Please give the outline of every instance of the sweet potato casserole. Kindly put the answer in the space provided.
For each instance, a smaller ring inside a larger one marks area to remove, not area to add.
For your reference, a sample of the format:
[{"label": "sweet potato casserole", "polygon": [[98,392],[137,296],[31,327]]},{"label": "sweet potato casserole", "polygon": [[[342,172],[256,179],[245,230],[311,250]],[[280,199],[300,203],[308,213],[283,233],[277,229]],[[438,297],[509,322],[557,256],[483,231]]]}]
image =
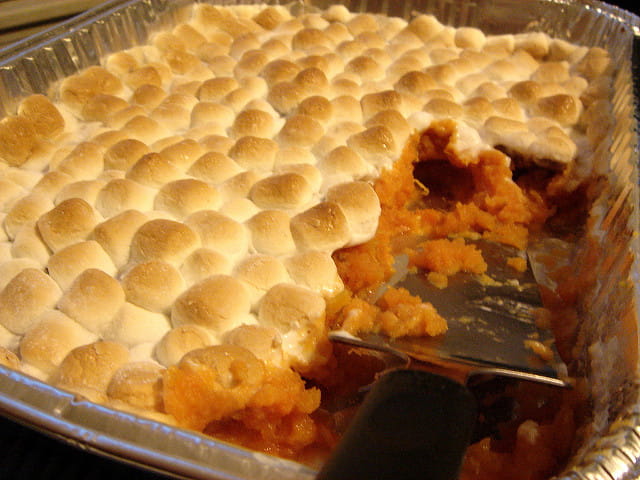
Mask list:
[{"label": "sweet potato casserole", "polygon": [[[349,12],[343,5],[297,16],[283,6],[216,6],[196,3],[176,27],[154,34],[146,44],[108,55],[101,63],[59,81],[48,95],[32,95],[22,100],[17,111],[0,122],[0,362],[102,404],[202,432],[256,450],[317,465],[338,441],[349,414],[328,409],[330,400],[370,383],[380,366],[378,360],[329,343],[329,330],[380,331],[391,336],[446,335],[447,321],[430,305],[394,287],[373,303],[370,294],[393,275],[393,255],[408,252],[411,265],[425,270],[431,283],[446,289],[449,276],[461,271],[484,275],[487,264],[469,239],[483,238],[516,246],[520,253],[504,261],[522,270],[529,241],[551,236],[569,244],[588,226],[590,205],[600,186],[601,166],[593,163],[593,152],[610,130],[611,60],[606,50],[575,45],[540,33],[488,35],[473,27],[448,28],[433,16],[419,14],[409,20],[382,15]],[[517,416],[503,423],[499,435],[487,436],[471,446],[463,471],[463,478],[546,478],[559,471],[572,451],[584,404],[579,383],[573,390],[548,391],[542,387],[516,386],[510,394],[520,403]],[[541,321],[554,330],[559,354],[570,364],[576,315],[572,305],[581,284],[552,270],[555,288],[544,288]]]}]

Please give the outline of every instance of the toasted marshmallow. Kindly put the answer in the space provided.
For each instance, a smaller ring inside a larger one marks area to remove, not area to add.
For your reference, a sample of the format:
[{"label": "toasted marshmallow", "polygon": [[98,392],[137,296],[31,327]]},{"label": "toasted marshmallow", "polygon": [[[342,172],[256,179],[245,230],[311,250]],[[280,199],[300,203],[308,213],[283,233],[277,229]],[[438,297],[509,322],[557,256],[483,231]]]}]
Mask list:
[{"label": "toasted marshmallow", "polygon": [[351,235],[349,245],[359,244],[370,240],[374,235],[377,229],[379,216],[381,211],[380,202],[377,195],[369,183],[360,181],[361,182],[352,182],[335,185],[328,190],[326,196],[326,201],[338,204],[346,218]]},{"label": "toasted marshmallow", "polygon": [[232,270],[232,263],[228,256],[210,248],[203,247],[197,249],[186,258],[180,268],[185,285],[190,286],[213,275],[224,274],[230,274]]},{"label": "toasted marshmallow", "polygon": [[295,146],[308,147],[312,145],[320,139],[324,132],[322,125],[310,116],[298,114],[288,117],[284,125],[278,134],[277,139],[285,146]]},{"label": "toasted marshmallow", "polygon": [[147,310],[160,313],[167,312],[175,299],[185,289],[185,283],[179,271],[171,265],[160,261],[150,261],[137,264],[125,273],[121,280],[123,290],[127,300],[132,303]]},{"label": "toasted marshmallow", "polygon": [[253,136],[269,138],[274,134],[275,124],[274,118],[268,113],[261,110],[249,109],[241,112],[237,115],[229,130],[230,135],[235,138],[247,136]]},{"label": "toasted marshmallow", "polygon": [[125,364],[115,371],[107,387],[106,393],[110,400],[116,400],[140,409],[149,410],[161,411],[163,407],[162,392],[161,382],[162,378],[163,368],[156,363],[148,361],[139,361]]},{"label": "toasted marshmallow", "polygon": [[11,246],[10,251],[11,256],[16,259],[23,258],[29,258],[33,260],[41,267],[44,267],[48,262],[51,252],[42,239],[36,227],[29,225],[24,225],[16,234]]},{"label": "toasted marshmallow", "polygon": [[[33,193],[39,193],[53,200],[60,190],[63,187],[68,183],[72,182],[73,178],[68,174],[53,170],[53,171],[45,173],[39,181],[33,186]],[[7,191],[7,186],[11,187],[12,184],[18,193],[20,191],[18,185],[12,182],[5,181],[3,187],[3,192]]]},{"label": "toasted marshmallow", "polygon": [[351,237],[347,220],[342,210],[337,204],[330,202],[322,202],[293,217],[290,223],[292,235],[298,249],[302,251],[312,250],[325,251],[332,251],[343,247],[348,244]]},{"label": "toasted marshmallow", "polygon": [[77,198],[71,198],[60,203],[55,207],[40,217],[37,221],[37,228],[43,240],[51,250],[55,252],[65,247],[87,238],[90,233],[98,222],[99,218],[97,214],[91,206],[84,200]]},{"label": "toasted marshmallow", "polygon": [[99,243],[104,250],[110,257],[117,268],[124,266],[129,261],[129,248],[133,237],[138,228],[149,220],[145,215],[136,210],[126,210],[95,226],[95,227],[90,237]]},{"label": "toasted marshmallow", "polygon": [[195,248],[199,247],[200,241],[198,234],[186,224],[166,219],[159,218],[145,223],[137,230],[131,241],[130,260],[137,263],[154,260],[163,261],[178,266]]},{"label": "toasted marshmallow", "polygon": [[126,139],[116,143],[107,149],[104,155],[104,167],[107,169],[113,169],[125,171],[129,169],[134,163],[144,155],[150,152],[149,147],[145,144],[138,140],[132,139]]},{"label": "toasted marshmallow", "polygon": [[95,341],[96,337],[67,316],[56,310],[48,310],[40,316],[37,323],[25,333],[20,343],[20,356],[23,361],[37,368],[48,376],[54,372],[69,352],[75,348]]},{"label": "toasted marshmallow", "polygon": [[25,269],[30,268],[38,269],[40,266],[37,261],[30,258],[12,258],[0,264],[0,291],[17,275]]},{"label": "toasted marshmallow", "polygon": [[270,365],[283,366],[284,357],[283,359],[282,340],[277,330],[259,325],[241,325],[226,333],[223,337],[223,344],[239,346],[249,351],[259,359]]},{"label": "toasted marshmallow", "polygon": [[160,363],[167,367],[176,364],[181,360],[183,356],[189,352],[202,348],[211,344],[211,339],[206,329],[194,324],[188,324],[172,328],[163,336],[157,344],[154,350],[155,356]]},{"label": "toasted marshmallow", "polygon": [[62,172],[68,174],[77,180],[92,179],[96,178],[104,169],[103,156],[104,152],[101,146],[97,144],[89,142],[84,142],[77,145],[58,165],[58,169]]},{"label": "toasted marshmallow", "polygon": [[182,178],[182,173],[180,169],[173,164],[170,160],[158,153],[152,152],[142,156],[126,173],[126,178],[137,182],[143,185],[150,187],[158,188],[167,183]]},{"label": "toasted marshmallow", "polygon": [[14,239],[19,230],[26,225],[35,225],[36,221],[43,215],[55,207],[50,199],[44,195],[37,193],[33,193],[18,200],[7,213],[3,221],[4,230],[10,239]]},{"label": "toasted marshmallow", "polygon": [[270,171],[273,167],[278,149],[278,144],[273,140],[251,135],[247,135],[238,139],[228,152],[228,156],[236,162],[240,167],[258,171]]},{"label": "toasted marshmallow", "polygon": [[95,241],[90,240],[71,245],[60,250],[55,253],[50,257],[46,267],[51,278],[59,285],[62,290],[69,288],[76,277],[86,270],[93,268],[104,271],[107,274],[113,276],[116,272],[116,268],[112,260],[100,245]]},{"label": "toasted marshmallow", "polygon": [[287,115],[297,108],[297,106],[305,97],[305,93],[302,87],[292,81],[283,81],[275,84],[270,88],[267,98],[268,101],[277,112],[283,115]]},{"label": "toasted marshmallow", "polygon": [[344,285],[339,275],[334,261],[329,253],[314,251],[299,252],[286,259],[284,263],[286,268],[295,284],[308,288],[318,293],[327,298],[331,297],[344,290]]},{"label": "toasted marshmallow", "polygon": [[215,184],[221,183],[242,171],[241,167],[233,160],[223,153],[215,152],[208,152],[200,157],[192,164],[187,173],[201,180]]},{"label": "toasted marshmallow", "polygon": [[170,325],[168,320],[165,315],[148,311],[129,302],[125,302],[118,311],[113,320],[103,334],[104,339],[118,342],[130,348],[144,344],[158,342],[170,329]]},{"label": "toasted marshmallow", "polygon": [[288,214],[279,210],[262,210],[248,220],[246,224],[251,234],[251,246],[259,253],[270,255],[282,255],[290,253],[294,251],[296,247],[289,227],[290,218]]},{"label": "toasted marshmallow", "polygon": [[192,286],[178,297],[173,305],[171,313],[171,321],[174,327],[185,325],[197,325],[208,329],[214,336],[218,337],[246,321],[251,307],[251,299],[247,289],[240,280],[228,275],[214,275]]},{"label": "toasted marshmallow", "polygon": [[260,180],[253,185],[249,194],[249,198],[259,207],[265,209],[278,209],[291,210],[303,207],[310,201],[313,193],[311,186],[304,176],[294,173],[283,173],[273,175]]},{"label": "toasted marshmallow", "polygon": [[119,343],[108,341],[99,341],[75,348],[68,353],[61,363],[53,378],[53,383],[59,387],[87,395],[95,395],[99,398],[105,395],[107,387],[114,373],[129,360],[129,351],[125,346]]},{"label": "toasted marshmallow", "polygon": [[109,218],[117,215],[124,211],[138,208],[145,211],[152,210],[154,203],[154,190],[144,186],[130,179],[122,178],[124,179],[115,179],[106,184],[97,195],[95,205],[98,212],[105,218]]},{"label": "toasted marshmallow", "polygon": [[237,264],[233,272],[234,277],[243,281],[251,297],[252,305],[256,306],[267,290],[277,284],[291,281],[288,273],[282,262],[275,257],[269,255],[259,254],[254,254],[246,257]]},{"label": "toasted marshmallow", "polygon": [[89,331],[99,335],[107,328],[125,300],[125,295],[122,288],[117,280],[101,270],[89,268],[78,275],[59,300],[58,309],[77,322]]},{"label": "toasted marshmallow", "polygon": [[156,196],[154,202],[154,209],[169,212],[174,218],[181,219],[199,210],[214,209],[219,207],[221,203],[221,196],[217,189],[209,184],[200,180],[194,179],[183,179],[170,182],[161,187]]},{"label": "toasted marshmallow", "polygon": [[61,290],[55,282],[41,270],[32,268],[27,268],[12,278],[0,293],[0,322],[7,329],[16,334],[23,334],[36,324],[38,317],[47,310],[54,307],[61,294]]},{"label": "toasted marshmallow", "polygon": [[79,111],[94,95],[103,94],[117,95],[123,91],[123,85],[120,79],[102,67],[98,66],[92,66],[77,74],[71,76],[64,79],[60,87],[60,94],[62,101],[74,110]]},{"label": "toasted marshmallow", "polygon": [[316,348],[325,333],[325,302],[322,296],[310,290],[293,284],[282,283],[272,287],[264,296],[260,304],[258,315],[258,323],[264,327],[273,328],[279,332],[282,338],[285,358],[292,366],[299,368],[306,368],[316,360]]},{"label": "toasted marshmallow", "polygon": [[243,225],[220,213],[212,210],[205,210],[195,213],[186,218],[185,224],[193,230],[199,237],[202,246],[211,248],[227,256],[237,257],[245,254],[248,247],[248,233],[246,229]]},{"label": "toasted marshmallow", "polygon": [[337,179],[338,182],[356,179],[360,179],[370,173],[370,165],[362,159],[362,157],[354,150],[349,147],[343,145],[335,148],[317,163],[318,168],[323,174],[325,178],[325,182],[330,179]]},{"label": "toasted marshmallow", "polygon": [[360,154],[362,158],[370,162],[376,166],[380,166],[388,164],[391,156],[395,153],[396,147],[393,135],[386,126],[377,125],[355,134],[348,138],[347,145]]}]

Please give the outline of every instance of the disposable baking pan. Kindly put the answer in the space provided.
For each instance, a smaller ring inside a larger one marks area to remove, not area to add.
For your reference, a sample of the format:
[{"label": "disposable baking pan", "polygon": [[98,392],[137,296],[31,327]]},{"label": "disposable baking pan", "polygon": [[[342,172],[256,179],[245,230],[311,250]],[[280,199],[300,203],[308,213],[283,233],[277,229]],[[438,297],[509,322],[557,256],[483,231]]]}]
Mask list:
[{"label": "disposable baking pan", "polygon": [[[579,244],[578,249],[595,249],[597,282],[580,299],[581,326],[576,341],[576,369],[584,376],[591,400],[591,423],[582,427],[581,446],[559,478],[575,480],[636,478],[640,473],[640,385],[638,381],[638,302],[640,285],[638,259],[638,124],[637,111],[638,91],[633,84],[639,55],[636,36],[640,34],[640,18],[626,11],[594,0],[575,2],[564,0],[426,0],[422,1],[354,0],[339,2],[356,12],[373,12],[409,18],[417,12],[435,14],[445,25],[478,27],[488,34],[540,31],[581,45],[605,47],[609,51],[616,66],[612,102],[615,126],[596,151],[595,164],[609,180],[607,187],[594,206],[592,232],[599,241]],[[316,471],[300,464],[240,448],[197,434],[98,405],[57,389],[21,373],[0,367],[0,413],[79,447],[174,476],[197,479],[305,480],[314,478]],[[191,2],[184,0],[110,0],[68,21],[0,51],[0,117],[14,113],[21,98],[32,93],[47,93],[57,81],[88,66],[98,64],[107,54],[145,42],[151,33],[178,23]],[[290,7],[297,10],[323,8],[337,2],[319,0],[293,2]],[[286,3],[223,0],[219,4]]]}]

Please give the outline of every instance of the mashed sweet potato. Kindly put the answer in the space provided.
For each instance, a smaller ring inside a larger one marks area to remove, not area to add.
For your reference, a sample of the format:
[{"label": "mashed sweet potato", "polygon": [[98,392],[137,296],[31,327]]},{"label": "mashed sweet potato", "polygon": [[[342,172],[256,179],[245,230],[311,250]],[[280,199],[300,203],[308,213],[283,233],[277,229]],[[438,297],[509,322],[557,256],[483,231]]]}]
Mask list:
[{"label": "mashed sweet potato", "polygon": [[[364,244],[336,251],[333,257],[346,289],[327,302],[327,328],[343,329],[355,334],[368,331],[383,333],[391,337],[446,334],[447,323],[432,306],[401,288],[389,287],[374,300],[373,293],[394,274],[394,255],[407,252],[410,268],[421,268],[435,285],[446,289],[448,276],[461,271],[482,275],[488,268],[481,252],[468,239],[484,238],[525,249],[531,234],[540,231],[556,213],[557,201],[545,189],[554,179],[524,172],[517,183],[506,155],[494,149],[481,152],[474,158],[459,159],[451,143],[456,124],[444,120],[410,139],[401,158],[377,179],[374,186],[382,207],[376,236]],[[169,368],[164,378],[164,408],[182,425],[252,449],[313,464],[328,454],[351,415],[351,409],[333,410],[336,399],[349,396],[374,379],[383,364],[337,346],[323,354],[328,360],[319,368],[309,373],[269,366],[240,347],[220,346],[198,350],[185,356],[179,364]],[[466,480],[525,478],[531,480],[543,480],[558,471],[570,453],[579,411],[574,392],[538,391],[536,386],[520,386],[508,394],[520,405],[517,416],[502,423],[498,434],[488,435],[470,447],[461,477]],[[570,303],[570,292],[546,293],[556,307]],[[523,269],[523,257],[504,258],[512,268]]]}]

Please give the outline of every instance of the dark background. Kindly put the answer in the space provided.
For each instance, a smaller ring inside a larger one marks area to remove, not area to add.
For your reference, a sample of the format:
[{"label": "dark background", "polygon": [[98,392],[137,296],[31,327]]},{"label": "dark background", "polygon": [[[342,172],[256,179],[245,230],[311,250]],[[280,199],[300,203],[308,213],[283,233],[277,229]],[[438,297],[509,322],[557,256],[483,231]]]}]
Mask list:
[{"label": "dark background", "polygon": [[[70,446],[11,421],[0,417],[0,480],[50,480],[54,479],[65,480],[101,480],[114,479],[159,480],[168,478],[92,454]],[[619,6],[640,15],[639,2],[607,2]]]}]

